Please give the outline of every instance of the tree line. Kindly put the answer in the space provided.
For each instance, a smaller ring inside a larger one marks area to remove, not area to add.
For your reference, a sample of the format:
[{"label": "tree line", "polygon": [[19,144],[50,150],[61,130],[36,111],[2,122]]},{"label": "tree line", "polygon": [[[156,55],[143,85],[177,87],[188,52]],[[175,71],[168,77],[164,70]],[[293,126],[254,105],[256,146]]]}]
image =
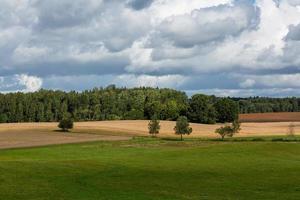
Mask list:
[{"label": "tree line", "polygon": [[239,108],[239,103],[233,99],[227,98],[221,98],[201,94],[197,94],[189,98],[184,92],[171,89],[164,89],[144,87],[128,89],[126,88],[118,88],[113,85],[103,88],[96,88],[80,92],[72,91],[68,92],[48,90],[42,90],[32,93],[16,93],[0,94],[0,122],[4,123],[9,122],[57,122],[67,117],[71,118],[75,121],[90,121],[113,120],[147,120],[152,119],[154,115],[161,120],[177,120],[179,116],[186,116],[190,122],[212,124],[218,122],[231,122],[238,118]]},{"label": "tree line", "polygon": [[300,111],[300,98],[263,98],[259,97],[241,98],[222,98],[200,94],[196,94],[189,98],[184,92],[171,89],[163,89],[146,87],[129,89],[125,88],[118,88],[113,85],[103,88],[97,88],[80,92],[73,91],[69,92],[48,90],[42,90],[32,93],[18,93],[0,94],[0,123],[11,122],[57,122],[67,116],[76,121],[121,120],[150,119],[154,116],[161,120],[176,120],[180,116],[186,116],[190,122],[211,124],[216,123],[231,122],[238,118],[239,113],[290,112],[295,112]]},{"label": "tree line", "polygon": [[300,98],[293,97],[287,98],[278,98],[258,97],[252,97],[248,98],[233,98],[231,99],[239,103],[239,107],[240,113],[257,113],[276,112],[299,112],[300,110]]}]

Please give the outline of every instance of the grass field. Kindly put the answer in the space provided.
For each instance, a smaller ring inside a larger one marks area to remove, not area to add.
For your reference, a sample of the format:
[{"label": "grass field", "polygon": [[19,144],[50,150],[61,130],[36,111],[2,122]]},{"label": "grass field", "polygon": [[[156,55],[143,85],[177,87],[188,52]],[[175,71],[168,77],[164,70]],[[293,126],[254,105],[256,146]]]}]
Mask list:
[{"label": "grass field", "polygon": [[105,199],[109,200],[120,199],[130,200],[159,199],[165,200],[193,199],[197,200],[206,199],[216,200],[221,199],[250,199],[288,199],[292,200],[300,199],[300,142],[221,142],[190,140],[183,142],[172,140],[138,138],[128,141],[98,142],[12,150],[0,150],[0,199],[11,200],[46,200],[50,199],[61,200],[86,200]]}]

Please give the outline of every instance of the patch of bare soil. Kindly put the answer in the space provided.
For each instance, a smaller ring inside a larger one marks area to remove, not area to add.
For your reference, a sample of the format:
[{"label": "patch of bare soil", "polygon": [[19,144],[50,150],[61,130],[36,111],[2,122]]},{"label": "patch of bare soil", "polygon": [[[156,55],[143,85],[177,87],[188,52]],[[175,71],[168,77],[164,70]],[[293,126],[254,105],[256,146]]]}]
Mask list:
[{"label": "patch of bare soil", "polygon": [[239,117],[241,122],[289,122],[293,121],[298,122],[300,121],[300,112],[279,112],[277,113],[260,113],[244,114],[240,114]]}]

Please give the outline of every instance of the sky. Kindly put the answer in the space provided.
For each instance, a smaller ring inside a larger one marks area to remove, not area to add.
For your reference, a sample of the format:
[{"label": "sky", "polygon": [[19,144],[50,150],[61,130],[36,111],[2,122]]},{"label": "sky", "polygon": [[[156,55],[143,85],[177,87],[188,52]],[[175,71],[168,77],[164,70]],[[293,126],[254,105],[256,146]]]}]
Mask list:
[{"label": "sky", "polygon": [[42,88],[46,89],[75,90],[79,91],[114,84],[120,87],[136,87],[143,86],[172,88],[185,91],[190,95],[197,93],[213,94],[219,96],[269,96],[273,97],[300,96],[300,0],[151,0],[0,0],[0,92],[33,92]]}]

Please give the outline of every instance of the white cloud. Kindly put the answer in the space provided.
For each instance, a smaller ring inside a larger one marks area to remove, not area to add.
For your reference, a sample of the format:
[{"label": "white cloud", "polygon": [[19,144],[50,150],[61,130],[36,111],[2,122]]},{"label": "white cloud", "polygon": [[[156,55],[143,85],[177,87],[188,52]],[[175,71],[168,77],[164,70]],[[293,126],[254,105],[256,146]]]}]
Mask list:
[{"label": "white cloud", "polygon": [[22,86],[26,86],[24,87],[26,88],[21,91],[28,92],[34,92],[39,90],[40,89],[41,89],[43,82],[41,78],[35,76],[31,76],[24,74],[20,74],[22,75],[17,75],[15,76],[17,81],[18,81],[18,84]]},{"label": "white cloud", "polygon": [[[248,91],[259,93],[258,89],[264,90],[272,88],[281,88],[284,94],[288,91],[297,93],[296,88],[299,88],[300,56],[300,41],[299,37],[300,23],[300,0],[258,0],[252,5],[251,1],[219,0],[138,0],[80,0],[76,1],[64,0],[43,1],[39,0],[2,0],[0,11],[0,74],[4,79],[0,90],[19,90],[34,91],[41,87],[43,81],[47,81],[47,85],[64,89],[68,88],[65,84],[55,84],[55,81],[64,83],[64,78],[68,79],[68,87],[74,89],[105,85],[112,82],[119,83],[123,86],[151,86],[172,87],[187,90],[201,88],[209,91],[218,88],[215,92],[220,93],[222,89],[227,93],[235,95],[236,91],[242,90],[244,95]],[[217,75],[225,79],[209,79]],[[70,82],[78,80],[84,85]],[[12,82],[18,77],[17,86]]]},{"label": "white cloud", "polygon": [[138,87],[142,86],[149,87],[169,87],[174,88],[178,87],[183,84],[186,80],[186,77],[185,77],[181,75],[170,75],[160,76],[140,75],[130,75],[124,74],[126,75],[121,75],[117,77],[112,81],[118,85],[133,87]]},{"label": "white cloud", "polygon": [[[251,87],[255,84],[259,85],[262,87],[266,87],[270,88],[274,87],[279,88],[300,88],[300,74],[298,73],[294,73],[296,74],[282,74],[262,75],[252,75],[244,76],[248,79],[244,82],[243,81],[244,85],[242,86],[246,86],[248,83],[250,88]],[[244,78],[242,75],[241,79]],[[246,88],[248,87],[243,87]]]},{"label": "white cloud", "polygon": [[216,6],[221,5],[229,4],[233,2],[233,0],[200,0],[202,1],[196,0],[183,1],[181,0],[157,0],[152,3],[152,5],[149,9],[150,15],[152,20],[151,20],[155,25],[159,24],[164,20],[169,17],[174,16],[188,14],[192,12],[193,10],[198,9]]},{"label": "white cloud", "polygon": [[29,47],[21,45],[14,50],[13,56],[12,54],[13,59],[17,62],[25,63],[29,61],[35,61],[43,59],[45,59],[50,52],[50,50],[46,47],[34,47],[36,46]]},{"label": "white cloud", "polygon": [[256,26],[257,22],[255,10],[254,6],[249,4],[238,4],[240,5],[232,6],[228,5],[208,8],[204,8],[199,10],[195,10],[188,14],[184,15],[173,16],[165,20],[159,25],[158,32],[162,36],[164,40],[170,40],[174,45],[184,47],[189,47],[208,42],[217,42],[221,41],[225,38],[231,36],[235,36],[241,33],[243,30],[252,28]]},{"label": "white cloud", "polygon": [[254,81],[256,80],[250,79],[246,79],[246,80],[240,83],[240,86],[243,88],[249,88],[254,86],[256,82]]},{"label": "white cloud", "polygon": [[203,93],[209,95],[213,95],[223,97],[252,97],[256,96],[267,97],[287,97],[300,96],[300,91],[299,89],[289,88],[278,88],[248,89],[226,89],[212,88],[214,89],[209,89],[197,90],[187,91],[187,94],[192,95],[196,93]]}]

